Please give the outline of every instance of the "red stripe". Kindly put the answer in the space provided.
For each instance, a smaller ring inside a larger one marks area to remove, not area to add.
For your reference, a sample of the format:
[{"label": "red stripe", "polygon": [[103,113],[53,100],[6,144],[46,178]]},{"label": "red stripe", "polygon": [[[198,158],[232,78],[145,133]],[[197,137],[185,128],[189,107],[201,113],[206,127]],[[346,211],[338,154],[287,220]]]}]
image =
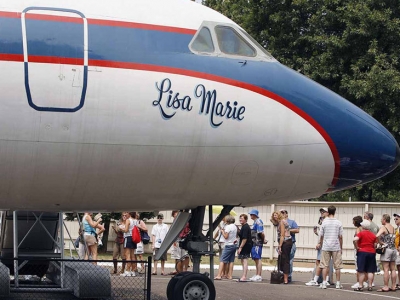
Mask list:
[{"label": "red stripe", "polygon": [[11,61],[20,62],[24,62],[24,56],[21,54],[6,54],[0,53],[0,61]]},{"label": "red stripe", "polygon": [[13,18],[19,18],[21,17],[21,13],[15,12],[8,12],[0,11],[0,17]]},{"label": "red stripe", "polygon": [[25,15],[26,20],[27,19],[34,20],[39,20],[50,21],[61,22],[76,23],[83,24],[83,19],[78,14],[77,17],[63,16],[52,15],[31,13],[28,11]]},{"label": "red stripe", "polygon": [[[197,30],[168,26],[149,24],[130,22],[109,20],[93,19],[87,19],[88,24],[95,25],[116,27],[133,28],[158,31],[179,33],[182,34],[194,35]],[[80,16],[74,17],[62,16],[43,14],[31,13],[28,11],[25,16],[26,19],[35,20],[53,21],[60,22],[77,23],[82,24],[83,20]],[[4,12],[0,11],[0,17],[17,18],[21,18],[21,13],[11,12]]]},{"label": "red stripe", "polygon": [[[200,72],[177,68],[136,63],[96,60],[91,59],[89,62],[89,66],[94,66],[114,68],[140,70],[167,73],[181,75],[209,80],[249,90],[272,99],[287,107],[311,124],[322,136],[330,148],[334,160],[335,166],[334,176],[331,183],[333,186],[337,183],[340,170],[340,157],[336,147],[333,141],[327,132],[323,129],[321,125],[305,112],[284,98],[272,92],[251,84],[207,73]],[[83,59],[40,56],[29,56],[29,62],[46,63],[57,63],[79,65],[83,65]],[[23,55],[4,54],[0,54],[0,60],[23,61]]]},{"label": "red stripe", "polygon": [[151,30],[167,32],[173,32],[182,34],[186,34],[193,35],[195,34],[197,30],[175,27],[158,25],[139,23],[119,21],[106,20],[94,19],[88,19],[88,23],[92,25],[110,26],[115,27],[135,28],[147,30]]}]

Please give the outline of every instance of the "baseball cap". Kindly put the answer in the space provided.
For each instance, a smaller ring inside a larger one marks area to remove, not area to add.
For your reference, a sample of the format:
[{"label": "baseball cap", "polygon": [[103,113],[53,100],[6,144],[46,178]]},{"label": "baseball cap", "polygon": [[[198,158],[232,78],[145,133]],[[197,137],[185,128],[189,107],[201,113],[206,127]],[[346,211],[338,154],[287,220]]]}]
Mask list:
[{"label": "baseball cap", "polygon": [[400,215],[396,213],[394,213],[393,216],[396,217],[400,217]]},{"label": "baseball cap", "polygon": [[253,209],[248,213],[251,215],[256,215],[258,218],[259,212],[259,211],[255,209]]},{"label": "baseball cap", "polygon": [[164,219],[164,215],[161,213],[160,212],[157,216],[157,219]]},{"label": "baseball cap", "polygon": [[319,211],[321,212],[324,211],[324,212],[328,212],[328,208],[324,207],[322,209],[321,207]]},{"label": "baseball cap", "polygon": [[369,228],[371,224],[371,222],[367,220],[363,220],[360,224],[363,228]]},{"label": "baseball cap", "polygon": [[283,213],[287,214],[289,212],[285,209],[281,209],[280,212]]}]

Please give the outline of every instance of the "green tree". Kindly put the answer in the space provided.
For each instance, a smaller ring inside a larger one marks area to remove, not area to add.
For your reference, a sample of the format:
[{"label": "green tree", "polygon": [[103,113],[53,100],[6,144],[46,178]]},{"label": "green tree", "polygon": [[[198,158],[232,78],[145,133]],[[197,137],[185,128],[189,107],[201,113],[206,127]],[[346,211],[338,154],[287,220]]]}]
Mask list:
[{"label": "green tree", "polygon": [[[205,5],[217,10],[233,20],[241,26],[282,63],[300,72],[344,97],[367,112],[385,126],[394,136],[400,142],[400,124],[398,98],[400,90],[400,70],[399,66],[400,48],[400,2],[388,0],[222,0],[206,0]],[[346,200],[351,194],[354,200],[395,201],[399,198],[400,171],[396,170],[384,178],[351,190],[324,196],[324,199],[336,199]]]}]

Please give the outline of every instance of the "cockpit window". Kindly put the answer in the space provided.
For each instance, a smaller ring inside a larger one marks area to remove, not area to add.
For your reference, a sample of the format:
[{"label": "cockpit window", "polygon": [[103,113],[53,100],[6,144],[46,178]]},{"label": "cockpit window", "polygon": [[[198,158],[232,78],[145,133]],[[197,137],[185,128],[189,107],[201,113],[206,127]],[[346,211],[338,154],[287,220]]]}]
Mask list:
[{"label": "cockpit window", "polygon": [[215,30],[217,37],[219,47],[222,52],[226,54],[250,57],[256,57],[256,52],[233,28],[226,26],[215,26]]},{"label": "cockpit window", "polygon": [[254,43],[254,45],[258,47],[269,59],[274,59],[274,57],[262,46],[250,35],[247,32],[240,28],[241,32],[249,39]]},{"label": "cockpit window", "polygon": [[193,50],[201,52],[211,53],[214,52],[214,47],[210,31],[207,27],[203,27],[200,31],[196,38],[193,42],[191,46]]}]

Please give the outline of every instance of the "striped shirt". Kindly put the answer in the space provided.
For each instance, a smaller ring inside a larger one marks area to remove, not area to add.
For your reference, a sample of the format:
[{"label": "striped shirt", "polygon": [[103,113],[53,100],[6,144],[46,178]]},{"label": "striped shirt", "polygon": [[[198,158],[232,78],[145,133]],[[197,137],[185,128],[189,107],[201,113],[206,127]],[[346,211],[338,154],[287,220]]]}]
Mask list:
[{"label": "striped shirt", "polygon": [[325,218],[321,226],[321,228],[319,234],[319,238],[323,237],[323,241],[322,248],[323,251],[339,251],[341,250],[340,246],[339,237],[343,235],[343,227],[341,222],[335,218],[331,218],[327,217],[328,218]]}]

